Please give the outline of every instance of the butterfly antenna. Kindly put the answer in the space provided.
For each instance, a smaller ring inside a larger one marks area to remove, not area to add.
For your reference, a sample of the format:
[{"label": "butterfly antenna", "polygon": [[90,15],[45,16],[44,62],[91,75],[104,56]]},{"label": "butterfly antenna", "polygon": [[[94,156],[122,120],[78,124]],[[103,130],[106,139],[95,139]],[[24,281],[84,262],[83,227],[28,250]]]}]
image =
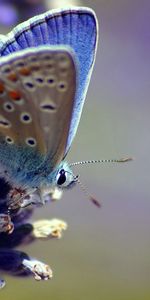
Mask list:
[{"label": "butterfly antenna", "polygon": [[[69,164],[70,167],[74,166],[87,164],[104,163],[122,163],[126,162],[131,161],[134,159],[130,157],[126,157],[128,158],[115,159],[93,160],[88,160],[84,161],[76,162]],[[96,206],[100,208],[101,207],[101,203],[87,192],[87,188],[84,186],[83,185],[79,179],[80,178],[76,178],[76,180],[79,184],[81,188],[91,202]]]},{"label": "butterfly antenna", "polygon": [[103,163],[122,163],[126,162],[131,161],[134,159],[130,157],[127,158],[115,159],[114,159],[94,160],[88,160],[84,161],[76,162],[70,164],[71,167],[74,166],[88,164]]},{"label": "butterfly antenna", "polygon": [[78,177],[77,180],[77,181],[79,184],[84,193],[93,204],[99,208],[101,207],[101,203],[87,192],[87,187],[86,189],[85,185],[83,185],[79,179]]}]

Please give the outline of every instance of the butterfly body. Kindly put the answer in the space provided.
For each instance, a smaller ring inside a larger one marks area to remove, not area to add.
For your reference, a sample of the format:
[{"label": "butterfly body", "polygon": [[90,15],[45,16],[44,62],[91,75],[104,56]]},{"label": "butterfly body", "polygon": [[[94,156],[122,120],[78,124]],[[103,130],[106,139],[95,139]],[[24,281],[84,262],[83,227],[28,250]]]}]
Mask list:
[{"label": "butterfly body", "polygon": [[48,201],[57,192],[73,185],[78,179],[73,173],[65,158],[71,145],[77,130],[91,75],[95,58],[97,46],[98,24],[95,14],[90,8],[73,8],[55,10],[33,18],[19,25],[5,37],[0,36],[0,268],[6,270],[1,258],[11,256],[11,263],[14,259],[13,269],[18,270],[18,266],[26,273],[35,274],[35,279],[48,279],[52,276],[49,267],[33,260],[21,253],[1,250],[1,248],[9,248],[10,243],[12,248],[20,244],[26,235],[33,235],[34,227],[42,228],[42,234],[60,236],[60,232],[66,228],[65,224],[55,220],[54,225],[50,225],[47,232],[47,224],[41,225],[27,226],[25,222],[33,212],[32,204],[37,205]]}]

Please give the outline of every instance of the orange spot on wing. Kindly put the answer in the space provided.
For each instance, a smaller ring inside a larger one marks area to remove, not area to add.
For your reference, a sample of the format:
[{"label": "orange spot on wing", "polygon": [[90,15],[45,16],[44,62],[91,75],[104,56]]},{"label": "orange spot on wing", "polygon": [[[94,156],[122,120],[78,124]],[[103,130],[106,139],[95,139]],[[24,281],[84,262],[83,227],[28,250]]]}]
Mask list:
[{"label": "orange spot on wing", "polygon": [[23,68],[19,70],[19,73],[24,76],[29,76],[31,72],[32,71],[28,68]]},{"label": "orange spot on wing", "polygon": [[18,101],[21,99],[21,95],[20,92],[19,92],[15,90],[11,90],[13,91],[9,91],[9,93],[8,93],[10,98],[13,100]]},{"label": "orange spot on wing", "polygon": [[17,80],[17,75],[14,73],[12,73],[6,78],[13,82],[16,82]]},{"label": "orange spot on wing", "polygon": [[4,92],[5,88],[4,89],[4,84],[0,82],[0,94],[2,94]]}]

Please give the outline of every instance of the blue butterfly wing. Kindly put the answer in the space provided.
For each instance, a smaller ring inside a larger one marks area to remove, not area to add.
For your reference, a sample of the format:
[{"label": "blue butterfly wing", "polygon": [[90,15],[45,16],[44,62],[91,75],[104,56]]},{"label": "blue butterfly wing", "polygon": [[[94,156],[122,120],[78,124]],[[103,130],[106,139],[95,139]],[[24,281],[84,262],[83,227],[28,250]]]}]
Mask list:
[{"label": "blue butterfly wing", "polygon": [[0,55],[4,56],[16,51],[30,47],[35,47],[41,45],[68,45],[74,50],[78,64],[78,83],[70,127],[66,148],[65,155],[70,147],[78,127],[79,122],[88,87],[94,62],[97,48],[98,28],[97,20],[94,11],[88,8],[83,8],[75,7],[70,9],[54,10],[33,18],[17,26],[0,44]]}]

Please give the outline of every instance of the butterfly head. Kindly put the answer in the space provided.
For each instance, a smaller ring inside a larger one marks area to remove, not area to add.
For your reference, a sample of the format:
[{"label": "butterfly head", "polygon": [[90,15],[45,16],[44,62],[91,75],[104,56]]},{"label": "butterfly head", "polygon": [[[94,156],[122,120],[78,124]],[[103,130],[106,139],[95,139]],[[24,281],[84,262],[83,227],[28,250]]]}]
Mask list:
[{"label": "butterfly head", "polygon": [[69,188],[73,186],[77,183],[78,179],[78,176],[75,176],[72,171],[70,167],[67,162],[63,161],[62,161],[55,171],[53,175],[53,184],[59,188],[62,189]]}]

